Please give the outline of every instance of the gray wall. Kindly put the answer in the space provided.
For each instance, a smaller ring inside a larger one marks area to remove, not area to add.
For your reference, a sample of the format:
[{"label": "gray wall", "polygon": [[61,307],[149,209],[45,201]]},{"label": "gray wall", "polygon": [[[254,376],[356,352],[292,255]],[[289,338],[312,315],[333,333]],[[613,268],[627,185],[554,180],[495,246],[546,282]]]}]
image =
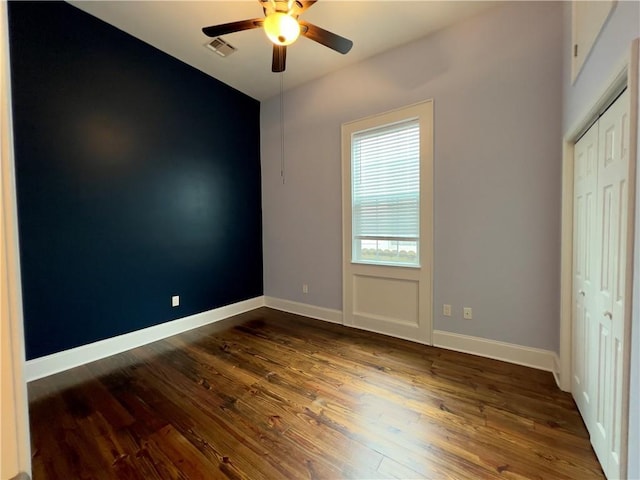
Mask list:
[{"label": "gray wall", "polygon": [[634,1],[619,1],[615,4],[614,9],[602,30],[575,83],[571,85],[571,2],[566,2],[564,6],[564,34],[565,38],[563,49],[565,56],[564,62],[563,123],[563,133],[567,133],[577,127],[584,119],[593,103],[597,100],[611,82],[614,76],[624,65],[628,58],[629,50],[632,40],[640,35],[640,2]]},{"label": "gray wall", "polygon": [[[433,97],[435,109],[435,191],[434,328],[557,351],[558,339],[561,170],[562,6],[557,3],[513,3],[503,5],[435,34],[334,73],[285,94],[285,147],[286,183],[280,177],[279,98],[262,103],[261,114],[265,295],[341,310],[341,178],[340,127],[342,123]],[[446,319],[440,315],[443,302],[454,305],[454,317]],[[474,321],[462,321],[462,305],[474,307]],[[309,294],[302,294],[301,283],[309,283]]]},{"label": "gray wall", "polygon": [[[612,13],[599,36],[578,77],[572,86],[570,79],[571,66],[571,10],[569,1],[564,6],[564,31],[565,41],[563,111],[563,134],[568,134],[580,126],[589,110],[598,99],[628,59],[629,51],[633,39],[640,36],[640,2],[622,2],[617,2]],[[637,408],[640,403],[640,296],[639,290],[640,278],[640,195],[636,195],[637,226],[636,231],[636,255],[634,260],[635,280],[632,317],[631,386],[630,401],[628,479],[640,479],[640,416]]]}]

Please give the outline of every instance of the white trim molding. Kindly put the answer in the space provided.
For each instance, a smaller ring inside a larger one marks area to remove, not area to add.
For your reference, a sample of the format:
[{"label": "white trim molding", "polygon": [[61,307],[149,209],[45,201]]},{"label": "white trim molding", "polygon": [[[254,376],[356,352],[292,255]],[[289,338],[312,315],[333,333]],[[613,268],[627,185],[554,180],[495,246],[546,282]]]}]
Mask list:
[{"label": "white trim molding", "polygon": [[[342,276],[343,324],[349,326],[428,344],[432,343],[433,313],[433,276],[434,158],[434,102],[432,98],[417,103],[341,124],[342,187]],[[354,193],[352,182],[352,171],[354,164],[352,141],[355,134],[404,122],[415,118],[419,125],[419,221],[418,256],[420,261],[418,266],[402,266],[398,264],[381,264],[352,261],[355,230],[352,225]],[[383,309],[375,300],[391,289],[393,293]]]},{"label": "white trim molding", "polygon": [[0,325],[0,363],[1,367],[0,398],[0,478],[11,478],[21,471],[28,475],[32,474],[27,389],[24,374],[25,353],[19,246],[12,117],[11,112],[11,79],[10,70],[7,1],[0,4]]},{"label": "white trim molding", "polygon": [[553,360],[554,364],[552,372],[557,385],[562,391],[561,376],[561,368],[562,364],[561,363],[559,354],[554,352],[553,355],[554,355]]},{"label": "white trim molding", "polygon": [[265,306],[278,310],[329,322],[339,324],[343,324],[343,315],[342,311],[338,310],[321,307],[273,297],[265,296]]},{"label": "white trim molding", "polygon": [[94,361],[193,329],[203,326],[243,313],[256,309],[265,305],[264,296],[250,299],[146,328],[49,355],[26,361],[25,376],[27,382],[41,378]]},{"label": "white trim molding", "polygon": [[[442,331],[433,330],[433,346],[494,359],[551,372],[558,384],[558,376],[560,365],[560,359],[556,352],[493,340]],[[273,297],[265,296],[264,306],[282,311],[337,324],[343,324],[343,315],[341,311]]]},{"label": "white trim molding", "polygon": [[560,307],[559,341],[560,339],[558,379],[560,388],[566,392],[570,392],[571,388],[572,354],[572,328],[573,286],[573,212],[574,142],[564,139],[563,144],[562,175],[561,224]]},{"label": "white trim molding", "polygon": [[[343,324],[343,311],[267,296],[261,296],[240,302],[121,335],[31,360],[26,362],[25,375],[27,382],[35,380],[113,355],[196,328],[220,321],[230,317],[266,306],[274,309],[336,324]],[[492,340],[443,331],[433,330],[433,346],[494,359],[552,372],[558,381],[559,358],[555,352]]]},{"label": "white trim molding", "polygon": [[454,333],[443,331],[433,330],[433,346],[494,359],[551,372],[555,371],[555,365],[557,354],[551,351],[514,344]]}]

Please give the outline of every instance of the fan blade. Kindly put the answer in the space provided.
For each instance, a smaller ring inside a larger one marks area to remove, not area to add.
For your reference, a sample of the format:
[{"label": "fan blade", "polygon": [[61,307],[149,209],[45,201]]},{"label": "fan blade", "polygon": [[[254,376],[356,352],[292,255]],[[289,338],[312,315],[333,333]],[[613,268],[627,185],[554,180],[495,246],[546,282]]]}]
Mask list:
[{"label": "fan blade", "polygon": [[298,22],[301,26],[301,34],[310,39],[342,54],[345,54],[349,52],[353,45],[352,41],[329,31],[325,30],[320,27],[298,19]]},{"label": "fan blade", "polygon": [[317,0],[310,0],[306,1],[300,0],[296,0],[294,3],[295,9],[295,13],[296,17],[300,15],[304,12],[309,8],[315,4]]},{"label": "fan blade", "polygon": [[285,70],[286,58],[286,46],[274,45],[273,47],[272,70],[272,72],[279,73],[277,72],[282,72]]},{"label": "fan blade", "polygon": [[264,19],[253,19],[251,20],[246,20],[211,26],[202,28],[204,34],[210,37],[216,37],[232,33],[261,27],[264,23]]},{"label": "fan blade", "polygon": [[261,5],[262,6],[265,17],[270,13],[273,11],[273,5],[271,1],[272,0],[259,0]]}]

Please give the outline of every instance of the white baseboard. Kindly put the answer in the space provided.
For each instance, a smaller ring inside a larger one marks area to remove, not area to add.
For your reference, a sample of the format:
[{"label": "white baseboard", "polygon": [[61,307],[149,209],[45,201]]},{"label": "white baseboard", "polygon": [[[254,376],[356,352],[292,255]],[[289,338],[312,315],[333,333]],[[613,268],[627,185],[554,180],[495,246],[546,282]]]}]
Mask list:
[{"label": "white baseboard", "polygon": [[[434,330],[432,339],[434,346],[495,359],[552,372],[558,383],[559,361],[558,356],[555,352],[492,340],[458,334],[449,332]],[[341,311],[273,297],[265,296],[265,306],[278,310],[343,325],[343,315]]]},{"label": "white baseboard", "polygon": [[265,298],[261,296],[193,315],[96,342],[27,361],[25,365],[25,378],[27,382],[41,378],[97,360],[174,335],[237,315],[261,307],[265,305]]},{"label": "white baseboard", "polygon": [[557,355],[555,352],[492,340],[443,331],[433,330],[433,345],[439,347],[466,353],[472,354],[547,371],[555,373],[557,367],[555,365]]},{"label": "white baseboard", "polygon": [[342,311],[338,310],[321,307],[273,297],[265,296],[265,306],[286,312],[339,324],[343,324],[343,316]]},{"label": "white baseboard", "polygon": [[553,354],[553,368],[552,372],[557,385],[562,391],[562,385],[560,375],[561,369],[560,364],[561,366],[560,358],[558,354],[559,353],[552,352]]},{"label": "white baseboard", "polygon": [[[265,306],[275,309],[337,324],[344,324],[342,311],[266,296],[261,296],[244,301],[164,323],[118,336],[27,361],[25,365],[25,378],[27,382],[35,380],[159,340]],[[443,331],[433,330],[433,345],[439,347],[522,365],[552,372],[558,383],[559,359],[555,352]]]}]

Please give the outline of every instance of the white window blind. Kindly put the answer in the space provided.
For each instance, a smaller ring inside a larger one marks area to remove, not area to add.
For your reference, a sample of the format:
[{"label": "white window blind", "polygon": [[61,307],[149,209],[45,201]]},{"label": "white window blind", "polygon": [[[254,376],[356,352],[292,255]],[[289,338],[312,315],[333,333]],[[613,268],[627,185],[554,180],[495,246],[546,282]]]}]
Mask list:
[{"label": "white window blind", "polygon": [[418,265],[420,202],[420,132],[418,119],[408,120],[352,134],[352,206],[353,260],[414,265]]}]

